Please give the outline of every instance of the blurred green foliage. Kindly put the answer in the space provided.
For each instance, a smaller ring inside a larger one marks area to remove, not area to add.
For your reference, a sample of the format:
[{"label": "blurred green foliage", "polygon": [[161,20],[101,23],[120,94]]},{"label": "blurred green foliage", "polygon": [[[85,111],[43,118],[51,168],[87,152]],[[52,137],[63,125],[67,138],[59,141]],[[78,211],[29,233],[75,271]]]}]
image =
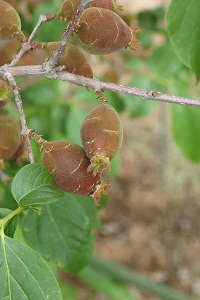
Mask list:
[{"label": "blurred green foliage", "polygon": [[[191,68],[195,73],[196,77],[199,78],[199,41],[198,36],[200,29],[199,21],[196,12],[194,21],[197,31],[192,31],[195,35],[195,41],[189,25],[189,18],[199,4],[198,0],[194,1],[189,15],[184,15],[183,23],[185,30],[180,32],[179,23],[188,4],[182,1],[173,0],[168,14],[170,41],[168,36],[165,21],[167,12],[161,6],[154,10],[140,12],[137,17],[139,26],[143,29],[143,33],[139,35],[141,52],[145,52],[140,56],[133,56],[129,51],[121,51],[121,57],[125,70],[133,75],[127,85],[154,91],[190,97],[199,97],[199,87],[195,85],[194,76],[191,72]],[[21,91],[28,127],[35,130],[37,134],[50,141],[66,139],[81,145],[80,134],[80,126],[87,113],[99,103],[93,90],[82,87],[71,87],[70,83],[42,78],[25,87]],[[78,221],[81,229],[86,231],[88,238],[84,240],[85,248],[85,258],[74,256],[70,262],[63,263],[65,257],[62,251],[56,248],[58,262],[72,272],[80,269],[90,260],[93,243],[91,235],[91,231],[100,225],[96,210],[91,200],[86,197],[71,196],[65,194],[66,202],[68,206],[67,212],[63,211],[61,220],[66,228],[70,222],[75,232]],[[200,122],[199,109],[184,106],[172,105],[171,110],[172,134],[177,145],[185,156],[193,162],[200,162],[200,136],[199,132]],[[31,211],[22,218],[21,223],[26,239],[32,247],[43,253],[46,258],[52,258],[54,254],[51,249],[54,238],[52,234],[56,227],[56,222],[50,222],[40,237],[37,231],[48,214],[48,210],[45,206],[42,218]],[[79,280],[85,281],[92,289],[104,294],[112,299],[138,299],[127,287],[127,282],[114,279],[110,280],[110,273],[106,275],[93,265],[83,270],[79,276]],[[145,100],[129,95],[119,94],[109,91],[105,91],[105,95],[109,102],[119,114],[128,113],[130,118],[143,118],[154,111],[159,104],[155,101]],[[22,22],[26,33],[30,34],[36,23],[39,15],[58,11],[61,1],[41,1],[40,5],[36,6],[30,20],[22,16]],[[61,39],[63,30],[68,25],[55,20],[49,23],[43,24],[36,36],[37,40],[41,42],[56,41]],[[11,193],[11,184],[4,185],[0,180],[0,207],[14,210],[17,206]],[[60,279],[64,299],[79,299],[81,287],[75,287],[69,282]],[[120,152],[112,161],[109,180],[114,181],[118,175],[120,164]],[[12,177],[16,174],[20,167],[15,161],[5,166],[5,173]],[[160,299],[167,299],[171,300],[186,299],[184,295],[173,294],[170,299],[170,292],[165,295],[165,289],[161,288]],[[31,140],[36,163],[40,161],[41,154],[38,145]],[[62,210],[62,206],[52,204],[49,209],[54,212]],[[135,284],[138,289],[143,281],[142,277],[138,276]],[[49,234],[48,243],[41,244],[40,239]],[[69,235],[68,246],[74,251],[73,247],[76,242],[71,240]],[[151,293],[154,285],[151,281],[146,291]],[[108,197],[104,196],[101,202],[101,207],[107,203]],[[81,241],[81,231],[78,230],[77,241]],[[159,35],[159,44],[155,43],[155,35]],[[73,261],[77,257],[77,265],[73,268]],[[63,232],[59,232],[61,240],[65,233],[63,229]],[[95,299],[95,294],[90,299]],[[177,3],[181,10],[177,9]],[[81,253],[81,247],[77,250]],[[104,74],[101,79],[105,79]],[[120,267],[118,271],[120,275]]]}]

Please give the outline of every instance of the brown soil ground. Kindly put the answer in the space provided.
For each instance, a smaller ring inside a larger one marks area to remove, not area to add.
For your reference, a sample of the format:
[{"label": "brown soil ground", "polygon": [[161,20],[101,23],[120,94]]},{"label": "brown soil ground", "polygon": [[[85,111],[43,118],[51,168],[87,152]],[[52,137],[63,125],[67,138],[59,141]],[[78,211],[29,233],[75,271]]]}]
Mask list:
[{"label": "brown soil ground", "polygon": [[[126,115],[122,116],[124,131],[124,140],[121,152],[122,158],[120,170],[117,180],[113,184],[109,202],[100,212],[101,226],[96,233],[96,252],[105,258],[126,265],[158,282],[164,283],[196,296],[200,300],[200,237],[199,224],[200,204],[199,200],[200,190],[199,182],[200,170],[199,165],[195,165],[186,160],[180,153],[173,141],[169,123],[170,105],[160,104],[155,112],[147,117],[134,120],[130,120]],[[140,299],[157,299],[143,295]]]}]

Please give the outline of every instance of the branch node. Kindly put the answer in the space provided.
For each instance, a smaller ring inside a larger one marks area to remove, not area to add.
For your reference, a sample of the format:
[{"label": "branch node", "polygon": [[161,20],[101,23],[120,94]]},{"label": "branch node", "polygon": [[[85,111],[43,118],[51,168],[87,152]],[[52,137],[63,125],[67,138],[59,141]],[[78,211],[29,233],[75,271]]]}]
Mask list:
[{"label": "branch node", "polygon": [[156,97],[161,95],[161,92],[155,91],[148,91],[147,94],[153,97]]}]

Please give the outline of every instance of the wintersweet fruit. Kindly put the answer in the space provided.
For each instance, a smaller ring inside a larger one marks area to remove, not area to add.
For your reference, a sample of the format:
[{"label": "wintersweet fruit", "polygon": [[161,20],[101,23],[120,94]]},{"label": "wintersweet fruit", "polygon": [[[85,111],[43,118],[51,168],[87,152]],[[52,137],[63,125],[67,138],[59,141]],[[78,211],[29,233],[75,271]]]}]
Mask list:
[{"label": "wintersweet fruit", "polygon": [[90,162],[84,151],[82,147],[76,144],[72,143],[68,141],[58,141],[48,142],[40,138],[39,144],[41,145],[42,155],[42,162],[44,166],[48,169],[52,176],[55,184],[59,187],[66,192],[73,194],[85,196],[89,196],[89,195],[93,197],[95,206],[99,206],[99,201],[102,195],[108,193],[104,190],[111,186],[106,182],[102,182],[99,175],[94,176],[90,173],[86,172]]},{"label": "wintersweet fruit", "polygon": [[[62,5],[60,9],[57,14],[57,16],[60,20],[64,20],[67,21],[71,20],[77,9],[80,4],[81,0],[65,0]],[[116,10],[117,11],[122,10],[122,6],[117,4],[116,1],[117,0],[93,0],[93,1],[87,4],[86,7],[86,8],[93,7],[99,7],[107,9],[114,11]]]},{"label": "wintersweet fruit", "polygon": [[13,39],[1,41],[0,46],[0,66],[1,66],[7,63],[10,63],[12,60],[16,55],[19,51],[21,47],[21,44],[19,40],[20,39],[14,38]]},{"label": "wintersweet fruit", "polygon": [[129,27],[121,17],[114,12],[110,10],[102,8],[92,7],[84,10],[81,16],[77,29],[76,35],[81,46],[84,50],[92,54],[96,55],[100,55],[112,53],[121,49],[129,47],[132,49],[137,49],[137,43],[138,41],[135,36],[138,33],[142,31],[135,26]]},{"label": "wintersweet fruit", "polygon": [[13,6],[6,2],[0,0],[0,40],[8,39],[11,38],[16,35],[19,34],[23,35],[21,31],[21,21],[19,16],[17,12],[14,8]]},{"label": "wintersweet fruit", "polygon": [[[65,46],[64,52],[57,62],[57,66],[61,66],[63,65],[67,66],[62,70],[78,75],[81,75],[86,77],[91,78],[93,77],[93,73],[91,68],[88,62],[85,57],[78,48],[69,43]],[[50,42],[45,45],[43,49],[47,55],[47,59],[50,59],[54,52],[57,48],[59,44],[59,42]]]},{"label": "wintersweet fruit", "polygon": [[116,0],[93,0],[93,1],[87,4],[86,8],[93,7],[99,7],[107,9],[114,11],[118,11],[122,10],[122,6],[116,3]]},{"label": "wintersweet fruit", "polygon": [[23,161],[28,160],[28,154],[26,150],[26,147],[24,139],[21,136],[21,141],[17,149],[16,150],[9,159],[5,160],[8,162],[16,161],[20,166],[23,165]]},{"label": "wintersweet fruit", "polygon": [[80,3],[80,0],[65,0],[62,5],[60,9],[57,13],[57,17],[61,20],[67,21],[71,20],[77,9]]},{"label": "wintersweet fruit", "polygon": [[9,160],[18,148],[20,144],[21,140],[21,129],[18,120],[13,116],[5,114],[6,115],[2,114],[0,116],[0,160]]},{"label": "wintersweet fruit", "polygon": [[89,112],[85,118],[81,126],[81,138],[84,149],[87,155],[90,160],[90,164],[87,169],[89,173],[92,172],[94,176],[100,173],[104,170],[109,171],[110,167],[110,163],[112,159],[117,153],[122,144],[123,136],[123,131],[121,122],[119,116],[113,107],[112,107],[106,103],[102,103]]}]

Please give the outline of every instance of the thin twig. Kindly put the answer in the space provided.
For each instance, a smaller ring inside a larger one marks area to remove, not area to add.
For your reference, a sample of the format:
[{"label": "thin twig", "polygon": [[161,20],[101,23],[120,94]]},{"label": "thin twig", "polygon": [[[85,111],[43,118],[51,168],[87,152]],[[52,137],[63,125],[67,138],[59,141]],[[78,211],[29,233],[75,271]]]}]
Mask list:
[{"label": "thin twig", "polygon": [[43,76],[52,79],[62,80],[70,83],[82,86],[89,87],[95,90],[108,90],[120,93],[127,94],[135,96],[142,98],[141,100],[151,100],[163,102],[167,103],[178,104],[189,106],[193,106],[200,107],[200,100],[196,99],[177,96],[167,94],[163,94],[158,91],[154,91],[133,87],[106,82],[102,81],[98,79],[92,79],[85,77],[69,73],[65,71],[60,71],[53,74],[49,74],[48,72],[44,71],[42,65],[35,65],[33,66],[20,66],[12,67],[4,66],[0,67],[0,77],[3,78],[6,71],[7,71],[13,76],[25,76],[29,75],[34,76]]},{"label": "thin twig", "polygon": [[82,13],[84,9],[87,4],[93,1],[94,0],[82,0],[76,12],[73,16],[67,27],[64,31],[63,36],[60,42],[59,43],[58,47],[55,51],[51,58],[46,62],[44,64],[44,69],[49,72],[55,67],[56,63],[59,58],[63,53],[66,45],[74,31]]},{"label": "thin twig", "polygon": [[40,15],[37,23],[26,43],[23,43],[21,48],[19,52],[12,61],[9,65],[11,67],[15,66],[24,54],[26,52],[30,49],[32,41],[40,27],[45,21],[46,23],[48,19],[47,16],[43,15]]},{"label": "thin twig", "polygon": [[20,117],[20,118],[22,129],[21,133],[23,137],[25,140],[26,145],[28,154],[29,156],[30,163],[34,163],[34,158],[32,150],[28,133],[28,129],[26,121],[22,103],[21,96],[19,91],[19,87],[18,87],[14,77],[8,72],[7,71],[4,75],[4,79],[5,77],[9,82],[15,97],[15,99]]}]

